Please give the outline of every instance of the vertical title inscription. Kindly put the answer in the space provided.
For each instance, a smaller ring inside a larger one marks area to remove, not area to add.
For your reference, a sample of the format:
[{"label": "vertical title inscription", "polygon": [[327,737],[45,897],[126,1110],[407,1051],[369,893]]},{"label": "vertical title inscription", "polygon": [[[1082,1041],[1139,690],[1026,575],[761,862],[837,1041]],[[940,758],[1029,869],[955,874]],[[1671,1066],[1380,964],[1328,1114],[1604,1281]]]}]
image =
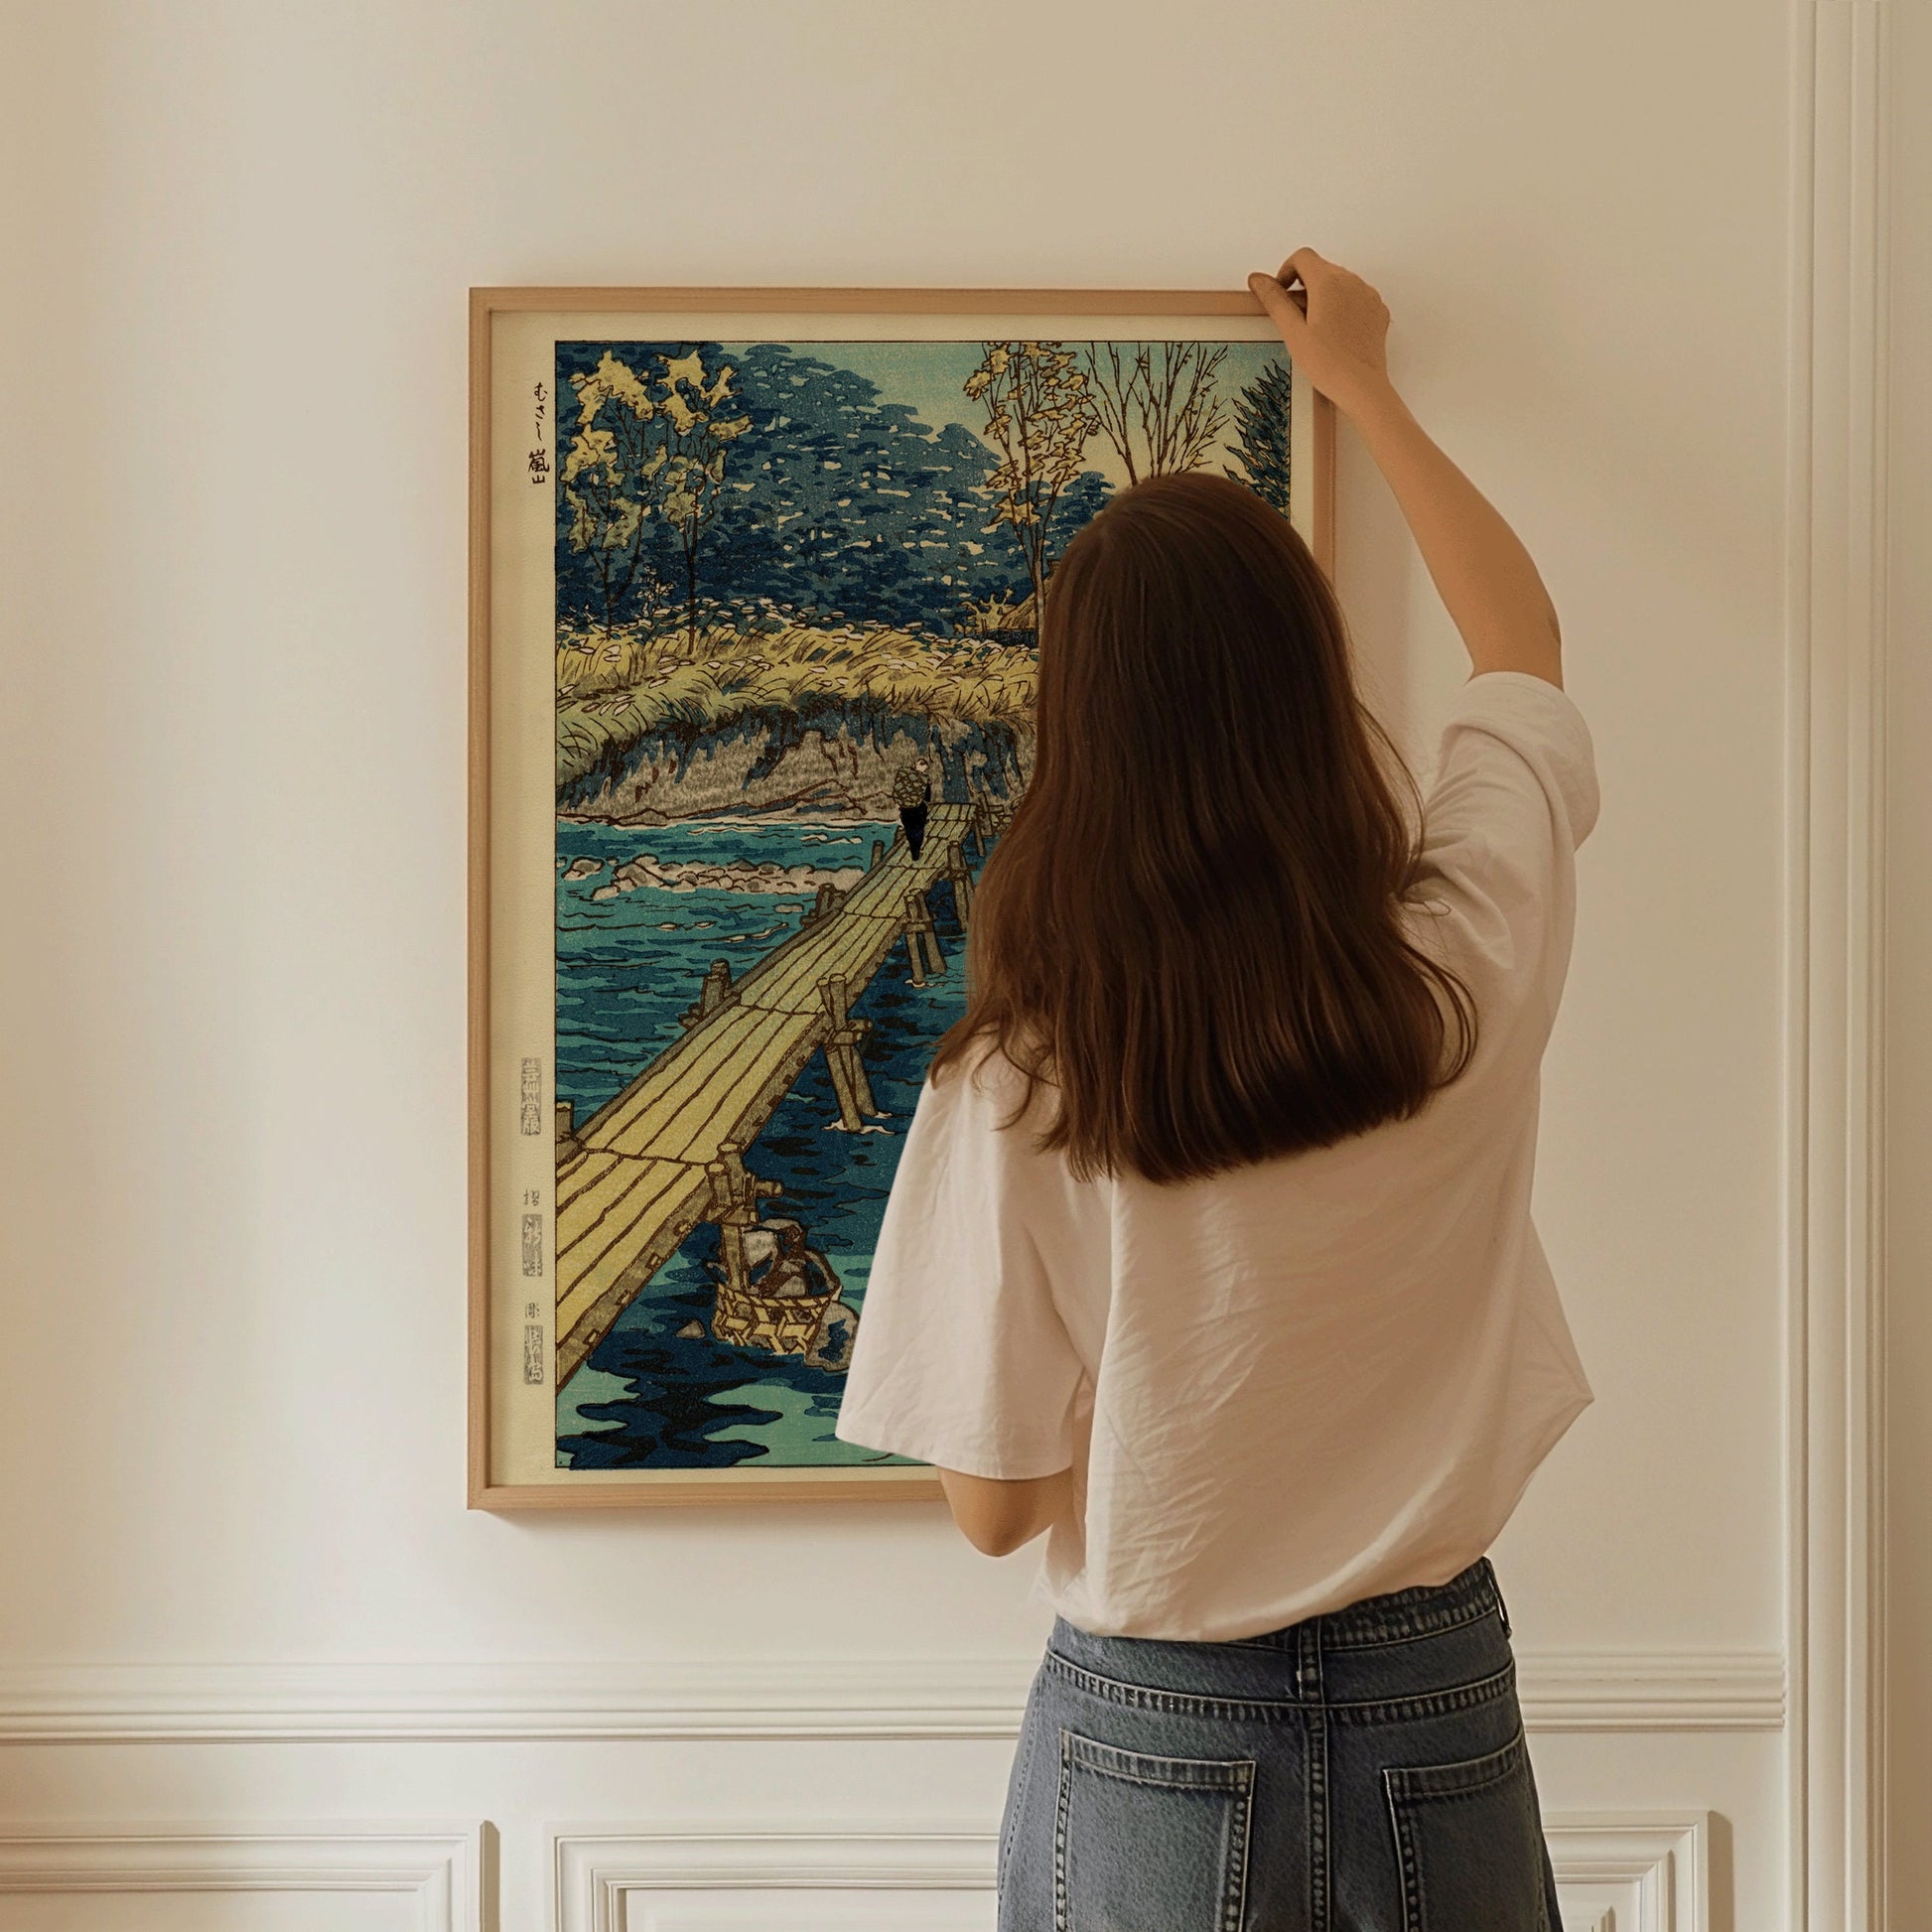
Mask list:
[{"label": "vertical title inscription", "polygon": [[533,485],[545,483],[551,474],[546,432],[548,392],[540,379],[533,387],[533,414],[535,442],[528,455],[529,479]]}]

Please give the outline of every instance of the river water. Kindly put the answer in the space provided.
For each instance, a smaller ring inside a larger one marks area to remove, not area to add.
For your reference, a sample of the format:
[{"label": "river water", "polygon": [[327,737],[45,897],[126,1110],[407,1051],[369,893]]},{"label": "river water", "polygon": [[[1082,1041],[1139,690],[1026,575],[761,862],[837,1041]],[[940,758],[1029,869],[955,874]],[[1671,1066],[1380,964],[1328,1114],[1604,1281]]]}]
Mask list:
[{"label": "river water", "polygon": [[[729,959],[735,979],[798,929],[812,893],[642,889],[597,900],[618,866],[641,854],[656,862],[864,868],[876,840],[891,840],[896,822],[789,818],[690,821],[657,828],[557,821],[557,1085],[581,1123],[682,1034],[679,1022],[714,959]],[[832,1438],[844,1376],[786,1357],[678,1334],[682,1326],[709,1323],[717,1230],[700,1224],[557,1396],[557,1463],[574,1468],[700,1468],[759,1461],[785,1466],[901,1462]],[[798,1220],[843,1282],[843,1299],[860,1310],[883,1209],[934,1042],[963,1011],[963,936],[945,886],[931,899],[947,971],[914,989],[900,942],[852,1011],[872,1024],[865,1060],[881,1117],[857,1135],[842,1130],[823,1056],[816,1053],[745,1158],[752,1173],[782,1184],[763,1212]],[[577,859],[603,860],[601,871],[573,881],[566,876]]]}]

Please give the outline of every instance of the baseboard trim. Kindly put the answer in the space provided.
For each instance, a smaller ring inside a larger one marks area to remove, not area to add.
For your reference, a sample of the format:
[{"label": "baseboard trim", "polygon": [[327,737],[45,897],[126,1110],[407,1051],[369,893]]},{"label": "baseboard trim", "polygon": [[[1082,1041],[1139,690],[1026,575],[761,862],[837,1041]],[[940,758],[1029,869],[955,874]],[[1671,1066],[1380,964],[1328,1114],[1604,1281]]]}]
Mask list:
[{"label": "baseboard trim", "polygon": [[[0,1743],[362,1739],[380,1741],[736,1738],[809,1737],[867,1739],[1014,1737],[1034,1668],[1034,1659],[817,1659],[758,1663],[464,1664],[112,1665],[0,1668]],[[1785,1718],[1784,1667],[1775,1652],[1529,1652],[1519,1656],[1519,1697],[1530,1729],[1642,1731],[1778,1730]]]}]

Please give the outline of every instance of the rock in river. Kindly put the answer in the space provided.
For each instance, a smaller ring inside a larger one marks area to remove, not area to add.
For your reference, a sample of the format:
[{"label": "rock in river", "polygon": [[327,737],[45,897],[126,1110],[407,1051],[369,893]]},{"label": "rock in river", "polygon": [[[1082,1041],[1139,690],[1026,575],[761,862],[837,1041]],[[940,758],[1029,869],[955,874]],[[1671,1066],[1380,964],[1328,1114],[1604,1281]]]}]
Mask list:
[{"label": "rock in river", "polygon": [[593,890],[592,898],[603,899],[643,888],[682,893],[704,890],[782,895],[816,891],[822,884],[848,890],[866,878],[864,867],[820,868],[802,864],[784,868],[772,862],[734,861],[726,864],[657,862],[641,854],[617,868],[612,883]]}]

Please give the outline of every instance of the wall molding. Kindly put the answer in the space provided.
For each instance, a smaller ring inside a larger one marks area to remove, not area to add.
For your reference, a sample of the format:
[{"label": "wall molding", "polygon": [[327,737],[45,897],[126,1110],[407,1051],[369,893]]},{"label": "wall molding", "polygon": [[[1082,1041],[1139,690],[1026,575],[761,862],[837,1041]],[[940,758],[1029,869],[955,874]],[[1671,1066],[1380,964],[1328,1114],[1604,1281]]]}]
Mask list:
[{"label": "wall molding", "polygon": [[[831,1892],[824,1925],[847,1924],[854,1905],[836,1902],[836,1894],[898,1892],[926,1895],[932,1907],[906,1923],[902,1904],[890,1922],[901,1932],[916,1932],[921,1917],[937,1928],[970,1922],[931,1895],[972,1894],[983,1908],[995,1882],[997,1834],[793,1829],[721,1833],[642,1832],[609,1824],[551,1828],[551,1932],[620,1932],[649,1905],[648,1924],[666,1931],[751,1922],[769,1913],[731,1909],[729,1894]],[[1595,1932],[1709,1932],[1709,1812],[1545,1813],[1543,1824],[1569,1924]],[[720,1914],[694,1905],[686,1918],[660,1909],[666,1893],[724,1894]]]},{"label": "wall molding", "polygon": [[[1015,1737],[1036,1659],[786,1659],[771,1663],[475,1664],[109,1665],[0,1668],[0,1744],[170,1741],[709,1739],[795,1737],[872,1739]],[[1774,1652],[1544,1652],[1519,1655],[1519,1694],[1528,1727],[1543,1730],[1776,1730],[1785,1721],[1784,1669]]]},{"label": "wall molding", "polygon": [[1884,1923],[1882,1750],[1884,1695],[1882,1112],[1885,307],[1884,165],[1887,0],[1792,0],[1789,176],[1786,670],[1785,1435],[1786,1646],[1791,1668],[1791,1719],[1786,1751],[1787,1883],[1793,1932],[1875,1932]]},{"label": "wall molding", "polygon": [[415,1901],[418,1932],[483,1932],[483,1828],[480,1826],[400,1826],[332,1822],[285,1826],[258,1832],[211,1826],[128,1826],[115,1830],[50,1827],[0,1830],[0,1893],[269,1893],[344,1892],[400,1894]]},{"label": "wall molding", "polygon": [[681,1892],[757,1894],[777,1889],[835,1894],[897,1892],[969,1894],[984,1906],[996,1880],[997,1833],[754,1829],[717,1833],[649,1833],[618,1825],[578,1825],[551,1828],[551,1925],[554,1932],[621,1932],[635,1918],[660,1928],[665,1914],[630,1910],[631,1895]]},{"label": "wall molding", "polygon": [[1710,1898],[1711,1813],[1704,1811],[1553,1812],[1545,1816],[1546,1835],[1564,1904],[1566,1923],[1586,1932],[1713,1932]]}]

